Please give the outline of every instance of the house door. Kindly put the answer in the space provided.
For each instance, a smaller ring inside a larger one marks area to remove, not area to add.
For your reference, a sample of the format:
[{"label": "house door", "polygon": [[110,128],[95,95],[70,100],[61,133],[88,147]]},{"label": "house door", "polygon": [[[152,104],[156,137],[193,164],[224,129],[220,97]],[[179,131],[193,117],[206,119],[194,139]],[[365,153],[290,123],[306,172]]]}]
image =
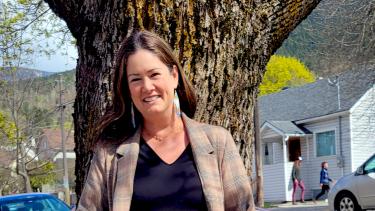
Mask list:
[{"label": "house door", "polygon": [[300,138],[298,137],[292,137],[288,139],[288,147],[289,157],[289,161],[293,161],[298,160],[298,157],[301,156],[301,151]]}]

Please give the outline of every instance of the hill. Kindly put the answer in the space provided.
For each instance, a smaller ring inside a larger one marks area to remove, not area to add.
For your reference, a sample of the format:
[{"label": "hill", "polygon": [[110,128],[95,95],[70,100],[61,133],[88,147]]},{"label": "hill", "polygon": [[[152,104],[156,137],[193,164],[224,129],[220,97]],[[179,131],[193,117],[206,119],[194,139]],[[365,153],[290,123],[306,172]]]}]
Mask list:
[{"label": "hill", "polygon": [[[42,71],[40,70],[22,67],[19,67],[18,69],[14,71],[16,74],[16,78],[19,80],[34,78],[43,77],[47,77],[54,74],[53,72]],[[11,68],[7,67],[3,67],[3,69],[4,70],[0,71],[0,79],[3,80],[8,80],[6,81],[12,80],[11,75],[13,74],[6,74],[9,73],[11,70]]]},{"label": "hill", "polygon": [[296,57],[308,66],[316,75],[325,77],[338,74],[347,70],[352,69],[359,68],[364,65],[371,65],[375,64],[375,6],[375,0],[322,0],[320,4],[313,11],[289,36],[284,42],[282,46],[277,50],[276,54]]},{"label": "hill", "polygon": [[22,68],[23,69],[18,69],[16,74],[19,79],[14,81],[14,80],[1,81],[0,85],[0,89],[3,94],[0,97],[0,112],[11,118],[12,109],[19,108],[17,112],[21,119],[22,124],[35,124],[35,118],[38,118],[37,127],[58,127],[59,117],[60,116],[58,107],[60,94],[58,83],[61,74],[62,82],[62,89],[63,97],[62,101],[65,106],[64,113],[66,125],[69,129],[72,122],[73,104],[75,97],[75,70],[73,70],[57,73],[52,73],[35,70],[34,69]]}]

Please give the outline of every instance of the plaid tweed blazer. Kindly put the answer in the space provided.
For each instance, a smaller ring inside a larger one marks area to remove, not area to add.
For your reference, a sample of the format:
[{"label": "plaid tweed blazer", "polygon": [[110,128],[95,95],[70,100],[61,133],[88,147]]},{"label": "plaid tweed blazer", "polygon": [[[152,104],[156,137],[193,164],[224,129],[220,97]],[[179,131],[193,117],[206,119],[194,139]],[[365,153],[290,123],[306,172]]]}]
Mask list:
[{"label": "plaid tweed blazer", "polygon": [[[201,183],[208,210],[213,211],[222,211],[231,210],[236,211],[255,210],[249,176],[248,178],[242,161],[232,137],[228,131],[221,127],[196,122],[183,114],[183,120],[190,142]],[[81,197],[78,205],[77,210],[84,211],[108,210],[119,211],[129,211],[132,198],[133,187],[133,183],[139,151],[139,145],[141,129],[138,129],[136,133],[124,141],[118,146],[114,146],[98,145],[97,149],[92,160]]]}]

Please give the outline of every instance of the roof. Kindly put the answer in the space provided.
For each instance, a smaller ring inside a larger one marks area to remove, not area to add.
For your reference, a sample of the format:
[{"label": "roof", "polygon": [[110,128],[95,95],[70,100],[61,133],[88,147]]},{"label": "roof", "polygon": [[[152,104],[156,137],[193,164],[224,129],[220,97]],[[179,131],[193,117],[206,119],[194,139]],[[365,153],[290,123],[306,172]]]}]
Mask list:
[{"label": "roof", "polygon": [[[280,92],[260,97],[259,102],[259,113],[261,125],[267,120],[284,121],[295,121],[317,117],[348,110],[375,84],[375,66],[363,66],[363,67],[345,72],[338,76],[338,80],[340,85],[340,99],[341,109],[338,109],[338,88],[334,85],[330,85],[328,79],[321,79],[309,84],[299,87],[286,89]],[[335,78],[331,76],[331,80]]]},{"label": "roof", "polygon": [[9,167],[9,164],[10,166],[15,159],[16,161],[16,153],[13,151],[11,151],[0,148],[0,167]]},{"label": "roof", "polygon": [[[62,146],[61,139],[61,130],[59,129],[44,129],[43,132],[44,133],[43,138],[45,138],[48,142],[48,146],[50,149],[61,150]],[[70,133],[67,140],[65,142],[66,150],[73,151],[75,146],[73,133]],[[65,132],[65,136],[67,136],[69,132]]]},{"label": "roof", "polygon": [[270,126],[282,133],[286,135],[302,135],[311,134],[311,132],[304,128],[298,126],[292,122],[290,121],[266,121],[263,125],[262,127],[268,124],[270,124]]},{"label": "roof", "polygon": [[0,197],[0,202],[2,202],[10,200],[18,199],[31,198],[48,197],[54,197],[53,195],[49,193],[34,192],[32,193],[27,193],[15,194],[3,196]]}]

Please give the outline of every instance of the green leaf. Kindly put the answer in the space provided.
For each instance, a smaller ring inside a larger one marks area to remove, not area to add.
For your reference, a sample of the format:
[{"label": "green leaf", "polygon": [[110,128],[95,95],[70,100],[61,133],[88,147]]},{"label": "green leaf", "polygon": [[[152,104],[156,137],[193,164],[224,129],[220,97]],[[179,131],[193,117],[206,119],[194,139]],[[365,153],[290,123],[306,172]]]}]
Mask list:
[{"label": "green leaf", "polygon": [[294,57],[288,57],[276,55],[273,55],[269,61],[266,67],[266,71],[264,76],[262,82],[259,87],[260,92],[260,96],[277,92],[281,91],[285,87],[294,87],[301,86],[305,84],[310,83],[315,81],[315,75],[300,61]]}]

